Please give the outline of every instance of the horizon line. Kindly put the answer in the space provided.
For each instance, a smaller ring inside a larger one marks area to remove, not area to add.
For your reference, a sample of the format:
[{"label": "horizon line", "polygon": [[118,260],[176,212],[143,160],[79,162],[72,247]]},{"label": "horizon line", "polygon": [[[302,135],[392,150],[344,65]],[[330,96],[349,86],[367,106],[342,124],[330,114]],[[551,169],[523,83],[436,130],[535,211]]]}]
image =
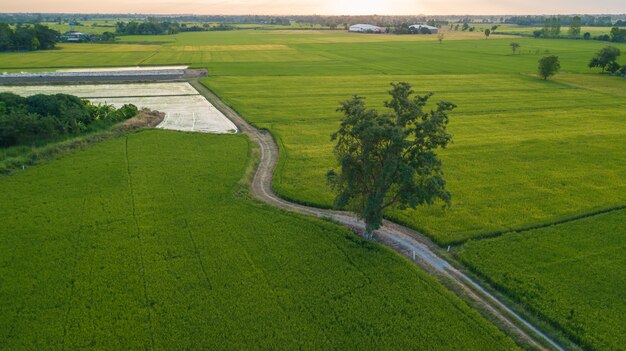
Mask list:
[{"label": "horizon line", "polygon": [[63,14],[68,15],[136,15],[159,16],[192,16],[196,17],[207,16],[223,16],[227,17],[242,16],[274,16],[278,17],[301,16],[329,16],[336,17],[349,16],[358,17],[373,16],[390,17],[395,16],[399,17],[420,16],[435,16],[440,17],[445,16],[466,17],[486,17],[509,16],[574,16],[578,15],[599,16],[607,15],[622,16],[626,16],[626,12],[622,13],[551,13],[535,14],[523,13],[515,14],[511,13],[507,14],[476,14],[474,15],[468,14],[380,14],[372,13],[374,14],[256,14],[252,13],[248,14],[232,14],[214,13],[210,14],[176,13],[151,13],[129,12],[127,13],[117,12],[4,12],[0,11],[0,14],[7,15],[13,14],[26,15],[59,15]]}]

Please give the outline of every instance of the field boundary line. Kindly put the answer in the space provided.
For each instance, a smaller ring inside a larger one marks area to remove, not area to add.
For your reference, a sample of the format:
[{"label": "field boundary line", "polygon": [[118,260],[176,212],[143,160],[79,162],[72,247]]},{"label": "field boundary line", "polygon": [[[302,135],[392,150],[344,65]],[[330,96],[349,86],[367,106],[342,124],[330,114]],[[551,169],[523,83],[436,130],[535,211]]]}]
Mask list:
[{"label": "field boundary line", "polygon": [[183,218],[184,223],[192,243],[194,251],[200,266],[209,290],[213,290],[213,287],[211,282],[209,278],[203,261],[199,251],[192,231],[186,218]]},{"label": "field boundary line", "polygon": [[152,53],[148,56],[137,63],[137,66],[141,66],[142,64],[148,60],[149,60],[161,52],[159,48],[158,50]]},{"label": "field boundary line", "polygon": [[[439,278],[443,278],[465,292],[465,296],[484,307],[486,312],[504,324],[497,326],[542,350],[553,349],[563,351],[563,347],[528,321],[514,311],[463,272],[454,268],[448,261],[440,256],[426,244],[417,240],[429,241],[419,233],[407,227],[385,220],[384,224],[375,234],[378,241],[406,257],[432,275]],[[260,153],[260,162],[250,185],[252,196],[269,205],[285,210],[328,220],[347,227],[356,233],[362,232],[366,225],[353,214],[347,212],[316,208],[291,202],[280,197],[274,193],[272,186],[273,173],[278,162],[278,147],[271,133],[260,131],[250,124],[233,109],[223,102],[205,86],[196,79],[189,82],[195,88],[238,127],[240,131],[248,136],[251,141],[259,145]],[[457,290],[449,289],[454,294],[465,300]]]},{"label": "field boundary line", "polygon": [[131,201],[132,216],[136,229],[136,236],[139,242],[140,274],[142,279],[143,287],[144,302],[148,317],[151,347],[154,351],[155,344],[154,337],[154,332],[150,305],[147,290],[147,284],[145,274],[145,268],[143,250],[143,240],[136,213],[136,208],[135,197],[129,158],[128,145],[128,136],[125,136],[125,157]]},{"label": "field boundary line", "polygon": [[83,200],[81,208],[81,223],[79,227],[78,231],[76,235],[76,240],[74,244],[74,248],[72,257],[74,262],[72,268],[70,276],[72,281],[70,288],[70,293],[68,299],[68,306],[66,312],[64,316],[63,331],[63,335],[61,345],[61,350],[65,350],[65,343],[69,321],[69,317],[71,313],[72,309],[72,302],[74,298],[74,294],[76,282],[76,277],[78,269],[78,254],[82,236],[83,236],[83,230],[85,226],[85,208],[87,201],[86,196]]},{"label": "field boundary line", "polygon": [[589,218],[626,209],[626,204],[594,211],[555,221],[513,229],[482,234],[465,240],[453,242],[449,245],[460,246],[470,241],[478,241],[496,238],[507,234],[524,233],[530,231],[566,224]]}]

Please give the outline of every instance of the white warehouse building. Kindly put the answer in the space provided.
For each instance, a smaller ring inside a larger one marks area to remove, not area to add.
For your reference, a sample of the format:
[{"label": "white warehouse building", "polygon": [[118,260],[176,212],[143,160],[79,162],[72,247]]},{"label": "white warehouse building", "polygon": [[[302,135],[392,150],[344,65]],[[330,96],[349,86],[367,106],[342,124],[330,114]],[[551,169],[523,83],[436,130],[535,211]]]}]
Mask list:
[{"label": "white warehouse building", "polygon": [[349,31],[352,32],[374,33],[383,33],[386,31],[385,28],[379,27],[374,25],[366,24],[357,24],[349,27]]},{"label": "white warehouse building", "polygon": [[414,29],[418,32],[416,33],[420,33],[421,29],[424,28],[429,30],[431,34],[437,34],[439,30],[437,27],[435,27],[427,25],[415,24],[416,25],[412,25],[408,28],[413,29]]}]

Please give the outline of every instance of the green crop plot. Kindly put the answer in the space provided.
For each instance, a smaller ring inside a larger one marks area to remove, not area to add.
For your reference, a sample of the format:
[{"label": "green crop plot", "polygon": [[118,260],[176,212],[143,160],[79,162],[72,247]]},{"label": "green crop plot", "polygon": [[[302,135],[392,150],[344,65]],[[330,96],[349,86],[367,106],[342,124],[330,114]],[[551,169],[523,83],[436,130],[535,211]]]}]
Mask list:
[{"label": "green crop plot", "polygon": [[624,251],[626,247],[626,210],[621,210],[534,231],[507,234],[497,238],[470,242],[461,247],[459,254],[461,260],[527,307],[537,312],[550,322],[559,326],[589,350],[624,350],[626,345],[626,325],[623,320],[626,313],[626,277],[623,272],[626,262]]},{"label": "green crop plot", "polygon": [[415,84],[419,92],[435,91],[437,99],[451,100],[460,106],[453,114],[450,128],[455,137],[454,142],[442,155],[453,200],[452,208],[445,210],[438,206],[410,211],[393,213],[392,217],[424,231],[441,244],[460,242],[472,237],[545,223],[621,204],[626,194],[624,160],[626,117],[622,113],[626,80],[615,78],[571,74],[563,75],[554,82],[544,82],[530,75],[450,75],[306,77],[217,77],[203,81],[253,122],[274,132],[283,153],[274,184],[277,191],[290,198],[311,203],[331,205],[332,195],[325,185],[324,174],[334,163],[329,135],[337,128],[339,116],[333,112],[339,100],[349,98],[349,92],[368,96],[372,106],[381,106],[390,81],[406,80]]},{"label": "green crop plot", "polygon": [[429,276],[398,255],[379,245],[367,243],[338,226],[279,211],[237,196],[238,182],[248,161],[248,141],[242,136],[218,136],[160,131],[147,131],[104,142],[10,177],[0,178],[0,253],[0,349],[314,349],[516,349],[514,343]]}]

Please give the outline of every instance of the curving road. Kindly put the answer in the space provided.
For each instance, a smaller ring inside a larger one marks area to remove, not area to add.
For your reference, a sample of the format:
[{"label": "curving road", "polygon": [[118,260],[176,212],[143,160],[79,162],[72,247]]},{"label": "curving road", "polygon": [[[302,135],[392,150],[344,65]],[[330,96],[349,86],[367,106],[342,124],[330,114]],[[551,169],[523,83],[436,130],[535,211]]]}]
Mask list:
[{"label": "curving road", "polygon": [[[463,272],[455,268],[447,261],[436,253],[437,247],[420,233],[392,222],[385,221],[383,227],[376,232],[376,239],[380,242],[411,259],[427,271],[444,278],[451,282],[466,295],[506,326],[508,330],[512,332],[536,348],[543,350],[555,349],[561,351],[565,349],[511,309]],[[365,228],[364,223],[357,218],[352,213],[315,208],[289,202],[277,196],[272,189],[272,177],[278,158],[278,147],[270,134],[259,130],[252,126],[214,94],[196,80],[189,82],[245,134],[260,147],[260,161],[252,182],[251,190],[254,197],[273,206],[299,213],[332,220],[342,224],[353,230],[362,232]]]}]

